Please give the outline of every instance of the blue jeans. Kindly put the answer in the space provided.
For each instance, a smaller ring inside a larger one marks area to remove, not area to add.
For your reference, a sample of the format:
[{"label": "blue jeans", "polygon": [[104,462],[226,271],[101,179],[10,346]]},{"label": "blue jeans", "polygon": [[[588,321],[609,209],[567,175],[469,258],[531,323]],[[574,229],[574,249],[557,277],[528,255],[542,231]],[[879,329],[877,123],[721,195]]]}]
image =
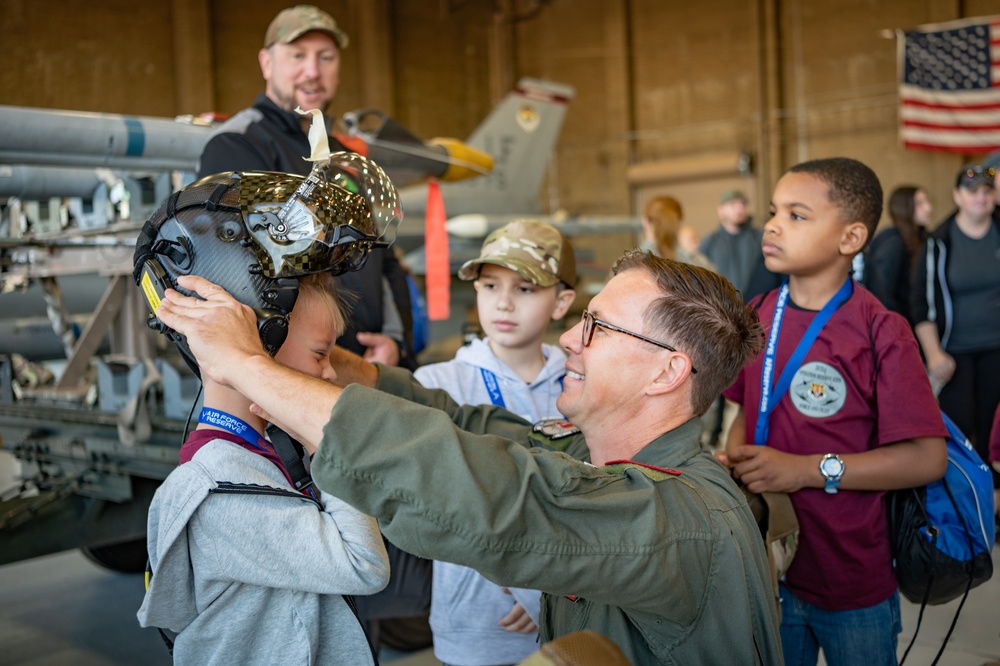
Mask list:
[{"label": "blue jeans", "polygon": [[780,599],[782,618],[780,633],[786,666],[816,666],[820,647],[829,666],[896,666],[898,637],[901,627],[898,593],[894,593],[889,599],[873,606],[854,610],[828,611],[796,598],[785,585],[780,584]]}]

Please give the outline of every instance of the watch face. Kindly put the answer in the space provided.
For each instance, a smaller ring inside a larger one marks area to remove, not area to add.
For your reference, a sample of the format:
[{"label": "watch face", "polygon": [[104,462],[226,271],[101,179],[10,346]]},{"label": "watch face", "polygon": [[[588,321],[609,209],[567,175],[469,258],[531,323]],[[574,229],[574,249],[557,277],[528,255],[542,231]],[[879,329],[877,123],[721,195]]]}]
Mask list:
[{"label": "watch face", "polygon": [[834,478],[838,477],[843,473],[844,467],[843,461],[839,458],[835,457],[831,457],[827,458],[824,458],[821,465],[821,470],[825,476]]}]

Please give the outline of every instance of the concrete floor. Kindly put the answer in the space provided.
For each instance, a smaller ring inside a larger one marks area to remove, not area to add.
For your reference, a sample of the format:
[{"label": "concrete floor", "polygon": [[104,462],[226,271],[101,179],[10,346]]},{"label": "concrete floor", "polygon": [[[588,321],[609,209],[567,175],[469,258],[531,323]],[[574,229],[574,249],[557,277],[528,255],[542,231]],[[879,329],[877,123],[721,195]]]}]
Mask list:
[{"label": "concrete floor", "polygon": [[[74,551],[0,567],[0,662],[6,666],[109,666],[142,664],[148,666],[172,663],[157,633],[138,627],[135,614],[143,595],[142,576],[111,573],[99,568]],[[1000,571],[990,581],[972,591],[941,663],[945,666],[980,666],[1000,657]],[[953,617],[957,602],[927,609],[917,642],[906,661],[913,666],[930,664]],[[904,600],[902,606],[904,631],[900,638],[900,655],[909,641],[916,623],[918,608]],[[394,666],[431,666],[439,664],[428,650],[422,653],[383,661]],[[994,560],[1000,568],[1000,557],[994,552]]]}]

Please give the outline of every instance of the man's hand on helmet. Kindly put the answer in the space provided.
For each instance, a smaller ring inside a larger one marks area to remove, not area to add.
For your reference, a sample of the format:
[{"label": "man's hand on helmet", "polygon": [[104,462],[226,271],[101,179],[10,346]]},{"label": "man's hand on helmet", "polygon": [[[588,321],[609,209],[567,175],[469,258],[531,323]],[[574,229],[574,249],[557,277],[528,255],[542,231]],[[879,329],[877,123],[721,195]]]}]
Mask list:
[{"label": "man's hand on helmet", "polygon": [[251,308],[238,302],[225,290],[203,278],[195,276],[180,276],[177,280],[180,286],[197,294],[203,299],[186,296],[168,288],[156,314],[164,324],[185,336],[203,374],[217,382],[232,386],[232,378],[249,359],[257,355],[268,357],[262,346],[258,332],[256,316]]}]

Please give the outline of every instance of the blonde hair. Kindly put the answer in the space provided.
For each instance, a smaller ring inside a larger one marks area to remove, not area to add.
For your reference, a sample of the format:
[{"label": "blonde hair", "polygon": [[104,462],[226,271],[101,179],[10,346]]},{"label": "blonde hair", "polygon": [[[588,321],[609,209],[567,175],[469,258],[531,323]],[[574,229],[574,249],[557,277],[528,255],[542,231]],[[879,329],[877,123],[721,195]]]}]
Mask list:
[{"label": "blonde hair", "polygon": [[296,306],[306,294],[314,298],[327,308],[333,320],[334,326],[338,336],[342,334],[346,327],[346,322],[336,284],[332,275],[328,272],[305,275],[300,279],[299,294]]},{"label": "blonde hair", "polygon": [[650,200],[646,205],[644,212],[644,216],[650,225],[657,254],[663,258],[675,259],[678,239],[678,234],[683,218],[683,211],[680,202],[669,196],[659,196]]}]

